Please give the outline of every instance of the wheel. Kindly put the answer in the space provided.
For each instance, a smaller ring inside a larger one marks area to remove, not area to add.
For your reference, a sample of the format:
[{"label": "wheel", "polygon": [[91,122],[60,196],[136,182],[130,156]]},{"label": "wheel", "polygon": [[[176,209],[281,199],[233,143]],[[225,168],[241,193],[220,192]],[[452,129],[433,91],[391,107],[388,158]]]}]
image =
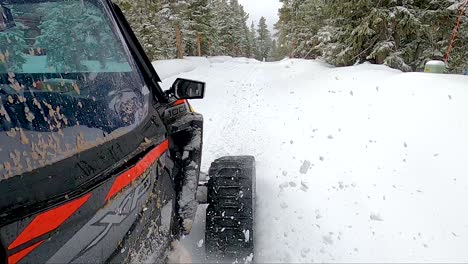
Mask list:
[{"label": "wheel", "polygon": [[209,171],[206,224],[205,240],[207,260],[211,262],[253,262],[254,250],[255,180],[255,161],[254,157],[248,156],[238,156],[236,157],[224,157],[217,160],[212,163]]}]

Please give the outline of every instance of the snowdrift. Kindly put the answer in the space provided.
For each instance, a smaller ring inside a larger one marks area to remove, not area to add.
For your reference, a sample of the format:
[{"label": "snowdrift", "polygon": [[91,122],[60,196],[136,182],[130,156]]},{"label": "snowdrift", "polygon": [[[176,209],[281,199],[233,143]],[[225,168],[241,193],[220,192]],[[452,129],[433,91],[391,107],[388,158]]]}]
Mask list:
[{"label": "snowdrift", "polygon": [[[188,57],[184,57],[184,59],[162,60],[153,61],[152,64],[156,70],[159,76],[162,80],[167,79],[171,77],[195,70],[196,68],[209,66],[212,63],[224,63],[233,60],[233,58],[229,56],[203,57],[194,57],[190,56]],[[251,62],[257,61],[256,60],[244,58],[238,58],[238,61]]]},{"label": "snowdrift", "polygon": [[233,59],[233,57],[229,56],[216,56],[212,57],[209,57],[210,62],[213,63],[224,63]]},{"label": "snowdrift", "polygon": [[188,56],[190,57],[185,57],[184,59],[189,61],[196,67],[202,67],[209,66],[211,62],[210,61],[208,58],[204,57],[200,57]]},{"label": "snowdrift", "polygon": [[175,59],[173,60],[160,60],[152,62],[152,64],[161,79],[163,80],[172,76],[178,75],[182,73],[191,71],[195,69],[196,69],[196,65],[192,61],[185,59]]},{"label": "snowdrift", "polygon": [[259,63],[261,62],[255,59],[242,57],[237,57],[239,58],[234,58],[232,59],[234,62],[248,64],[255,63]]}]

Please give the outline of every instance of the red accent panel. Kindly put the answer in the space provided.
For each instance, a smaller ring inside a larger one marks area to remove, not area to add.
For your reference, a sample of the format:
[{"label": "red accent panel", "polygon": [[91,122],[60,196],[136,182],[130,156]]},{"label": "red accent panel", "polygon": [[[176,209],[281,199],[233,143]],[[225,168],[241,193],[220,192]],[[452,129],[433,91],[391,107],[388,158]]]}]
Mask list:
[{"label": "red accent panel", "polygon": [[35,217],[32,221],[20,234],[16,239],[8,248],[10,250],[31,240],[45,234],[50,232],[58,228],[62,224],[75,212],[90,198],[91,194],[87,194],[87,195],[78,199],[72,201],[60,206],[47,211]]},{"label": "red accent panel", "polygon": [[17,263],[27,255],[35,249],[45,241],[43,240],[39,242],[17,253],[13,255],[8,257],[8,264],[15,264]]},{"label": "red accent panel", "polygon": [[183,104],[187,101],[182,99],[180,100],[178,100],[173,103],[173,106],[175,106]]},{"label": "red accent panel", "polygon": [[106,197],[106,201],[113,197],[116,194],[144,173],[162,154],[168,150],[169,145],[169,141],[165,139],[165,141],[151,151],[144,157],[133,167],[122,173],[117,177],[109,191]]}]

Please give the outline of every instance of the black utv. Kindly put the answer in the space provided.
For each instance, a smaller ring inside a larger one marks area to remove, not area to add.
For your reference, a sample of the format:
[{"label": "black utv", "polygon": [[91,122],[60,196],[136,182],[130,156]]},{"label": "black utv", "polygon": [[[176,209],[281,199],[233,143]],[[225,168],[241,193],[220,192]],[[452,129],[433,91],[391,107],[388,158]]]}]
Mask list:
[{"label": "black utv", "polygon": [[[200,180],[200,167],[202,151],[203,117],[194,112],[187,100],[204,98],[205,83],[178,78],[167,92],[158,85],[161,81],[118,6],[107,0],[0,0],[0,263],[165,263],[172,242],[190,231],[199,200],[208,203],[206,223],[206,245],[208,261],[227,261],[248,262],[253,259],[254,219],[255,162],[253,156],[225,157],[213,162],[206,179]],[[202,189],[207,190],[207,198],[196,192]]]}]

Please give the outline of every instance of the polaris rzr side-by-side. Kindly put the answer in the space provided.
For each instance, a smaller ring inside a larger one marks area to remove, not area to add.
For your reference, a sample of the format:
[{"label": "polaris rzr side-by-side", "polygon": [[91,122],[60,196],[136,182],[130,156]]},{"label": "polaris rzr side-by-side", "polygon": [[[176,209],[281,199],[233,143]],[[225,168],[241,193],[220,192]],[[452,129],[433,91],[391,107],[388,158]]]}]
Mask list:
[{"label": "polaris rzr side-by-side", "polygon": [[109,0],[0,0],[0,263],[165,263],[172,242],[190,231],[199,202],[208,203],[206,222],[206,249],[209,262],[226,261],[249,262],[253,260],[255,180],[255,159],[249,156],[223,157],[213,162],[206,177],[199,178],[202,153],[203,116],[194,111],[187,100],[204,98],[205,83],[178,78],[167,92],[158,85],[161,81],[119,8]]}]

